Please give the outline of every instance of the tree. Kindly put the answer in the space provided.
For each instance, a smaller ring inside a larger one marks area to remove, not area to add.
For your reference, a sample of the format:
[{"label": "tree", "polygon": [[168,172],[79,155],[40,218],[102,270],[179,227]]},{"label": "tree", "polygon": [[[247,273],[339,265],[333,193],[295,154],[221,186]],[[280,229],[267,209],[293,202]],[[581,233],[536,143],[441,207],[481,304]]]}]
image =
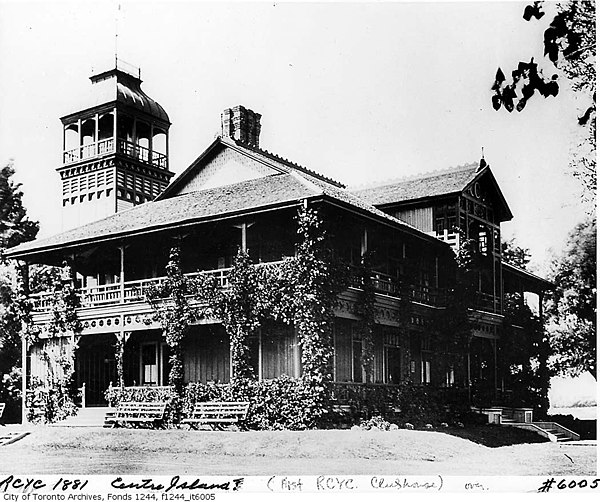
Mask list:
[{"label": "tree", "polygon": [[502,244],[502,261],[522,269],[526,270],[531,258],[531,253],[529,249],[521,247],[517,245],[514,237],[509,240],[504,241]]},{"label": "tree", "polygon": [[32,240],[35,238],[39,229],[39,223],[31,221],[27,217],[26,210],[22,203],[22,193],[20,189],[21,184],[15,184],[11,178],[15,172],[11,161],[0,170],[0,249],[2,250],[15,246],[20,243]]},{"label": "tree", "polygon": [[[579,124],[584,128],[584,137],[571,161],[570,166],[575,176],[581,180],[587,192],[595,198],[596,184],[596,161],[595,157],[596,141],[596,89],[595,48],[596,38],[595,15],[595,1],[585,1],[571,0],[565,3],[557,4],[557,12],[544,34],[544,54],[568,83],[572,89],[584,103],[583,110],[578,120]],[[519,62],[516,69],[511,72],[512,80],[508,80],[501,68],[498,68],[493,86],[492,106],[496,111],[504,107],[509,113],[516,108],[520,113],[536,92],[546,98],[550,96],[556,97],[559,92],[559,73],[553,73],[548,79],[532,57],[529,62]],[[526,7],[523,16],[527,22],[533,18],[540,20],[544,15],[541,1],[537,1]]]},{"label": "tree", "polygon": [[563,254],[553,262],[553,281],[556,286],[547,303],[547,326],[553,351],[552,366],[557,373],[575,376],[589,370],[596,378],[596,302],[597,298],[596,281],[596,220],[590,220],[577,225],[570,233]]},{"label": "tree", "polygon": [[[9,419],[18,419],[19,413],[18,409],[20,397],[20,362],[21,340],[20,291],[15,291],[13,287],[16,281],[17,270],[14,264],[6,264],[2,259],[0,279],[0,401],[8,403],[6,414]],[[11,178],[15,172],[11,162],[0,169],[0,259],[6,248],[34,239],[39,229],[39,224],[28,219],[25,208],[22,203],[22,194],[19,184],[15,184]]]}]

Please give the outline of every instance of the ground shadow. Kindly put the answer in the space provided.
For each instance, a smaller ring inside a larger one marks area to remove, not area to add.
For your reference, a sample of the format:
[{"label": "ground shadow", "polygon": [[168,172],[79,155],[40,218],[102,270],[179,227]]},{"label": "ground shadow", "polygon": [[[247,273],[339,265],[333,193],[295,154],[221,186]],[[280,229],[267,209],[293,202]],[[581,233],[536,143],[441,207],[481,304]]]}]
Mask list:
[{"label": "ground shadow", "polygon": [[462,428],[450,427],[436,430],[440,432],[462,438],[492,448],[528,443],[538,443],[547,442],[548,440],[535,432],[514,427],[493,425],[475,425]]}]

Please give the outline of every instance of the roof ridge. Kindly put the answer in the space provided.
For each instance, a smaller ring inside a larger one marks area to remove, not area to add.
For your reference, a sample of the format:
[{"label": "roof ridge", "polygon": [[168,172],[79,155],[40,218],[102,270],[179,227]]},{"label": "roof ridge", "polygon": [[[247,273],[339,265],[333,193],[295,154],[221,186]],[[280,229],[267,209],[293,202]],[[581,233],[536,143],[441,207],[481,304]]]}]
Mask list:
[{"label": "roof ridge", "polygon": [[293,177],[299,181],[301,183],[306,186],[310,186],[313,189],[318,190],[322,195],[324,192],[315,182],[308,179],[300,173],[295,171],[291,171],[293,172],[288,173],[288,175]]},{"label": "roof ridge", "polygon": [[266,156],[276,161],[284,163],[289,167],[297,170],[338,187],[339,188],[346,188],[346,185],[332,178],[325,176],[318,172],[301,165],[268,150],[255,146],[250,145],[242,141],[236,140],[235,139],[222,137],[222,139],[232,141],[235,145],[240,146],[249,150]]},{"label": "roof ridge", "polygon": [[476,173],[475,167],[479,165],[477,161],[470,163],[465,163],[461,165],[418,173],[394,178],[356,185],[349,187],[349,191],[358,191],[366,189],[383,187],[385,186],[417,180],[430,178],[445,174],[451,174],[457,172],[465,171],[469,168],[473,168],[473,174]]}]

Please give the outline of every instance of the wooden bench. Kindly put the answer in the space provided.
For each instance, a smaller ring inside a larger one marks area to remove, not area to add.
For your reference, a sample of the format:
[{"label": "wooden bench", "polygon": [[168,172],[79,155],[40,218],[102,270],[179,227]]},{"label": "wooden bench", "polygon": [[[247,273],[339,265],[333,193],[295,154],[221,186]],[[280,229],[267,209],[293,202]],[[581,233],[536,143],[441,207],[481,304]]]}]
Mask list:
[{"label": "wooden bench", "polygon": [[146,425],[154,427],[160,427],[164,425],[164,416],[167,402],[120,402],[113,417],[109,418],[105,422],[112,423],[114,428],[120,425],[129,423],[137,426]]},{"label": "wooden bench", "polygon": [[230,425],[238,423],[246,419],[249,408],[249,402],[198,402],[195,405],[190,417],[181,422],[187,424],[192,428],[196,428],[200,424],[208,425],[215,430],[223,430],[223,425]]}]

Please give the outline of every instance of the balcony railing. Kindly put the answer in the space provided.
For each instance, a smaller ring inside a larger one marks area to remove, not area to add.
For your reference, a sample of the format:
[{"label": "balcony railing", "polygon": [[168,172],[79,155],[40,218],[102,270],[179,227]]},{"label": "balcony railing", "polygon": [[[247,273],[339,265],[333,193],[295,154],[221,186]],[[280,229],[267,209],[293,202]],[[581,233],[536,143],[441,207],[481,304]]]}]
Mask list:
[{"label": "balcony railing", "polygon": [[[127,156],[162,169],[167,169],[168,164],[166,155],[149,149],[145,147],[123,139],[117,139],[117,151]],[[63,158],[64,165],[106,154],[115,153],[115,143],[114,138],[109,138],[68,150],[64,151]]]},{"label": "balcony railing", "polygon": [[[148,289],[158,286],[165,281],[165,277],[125,281],[122,286],[118,283],[81,288],[77,291],[80,299],[81,308],[145,301]],[[372,277],[374,288],[378,293],[398,298],[405,296],[411,301],[432,306],[446,306],[446,291],[441,288],[436,288],[423,285],[402,285],[391,277],[376,271]],[[227,288],[229,284],[229,274],[231,268],[220,269],[190,273],[185,276],[192,278],[208,275],[214,276],[220,288]],[[30,295],[33,310],[40,312],[49,310],[53,304],[53,293],[44,292]],[[478,293],[476,299],[476,308],[492,312],[500,312],[500,304],[499,299],[485,293]],[[350,286],[360,289],[362,288],[361,278],[357,275],[353,275]],[[261,267],[279,267],[282,261],[258,264]]]},{"label": "balcony railing", "polygon": [[500,313],[500,299],[491,294],[480,292],[476,292],[475,307],[479,309],[492,312],[496,312]]},{"label": "balcony railing", "polygon": [[[408,284],[404,286],[402,285],[392,277],[382,273],[376,272],[371,277],[375,291],[379,293],[395,297],[400,297],[408,294],[408,298],[412,301],[433,306],[443,306],[445,303],[445,297],[444,290],[440,288],[436,288],[424,285],[416,285]],[[360,289],[362,285],[359,275],[354,275],[352,279],[352,286],[356,287]]]},{"label": "balcony railing", "polygon": [[[103,306],[145,301],[148,290],[157,286],[164,282],[167,277],[158,277],[124,282],[122,286],[118,283],[82,288],[77,290],[82,308]],[[190,278],[210,275],[216,279],[218,287],[226,289],[229,285],[229,275],[231,268],[213,270],[184,274]],[[40,312],[46,311],[52,307],[54,293],[39,293],[30,295],[33,310]],[[273,262],[257,265],[261,267],[276,267],[282,262]]]}]

